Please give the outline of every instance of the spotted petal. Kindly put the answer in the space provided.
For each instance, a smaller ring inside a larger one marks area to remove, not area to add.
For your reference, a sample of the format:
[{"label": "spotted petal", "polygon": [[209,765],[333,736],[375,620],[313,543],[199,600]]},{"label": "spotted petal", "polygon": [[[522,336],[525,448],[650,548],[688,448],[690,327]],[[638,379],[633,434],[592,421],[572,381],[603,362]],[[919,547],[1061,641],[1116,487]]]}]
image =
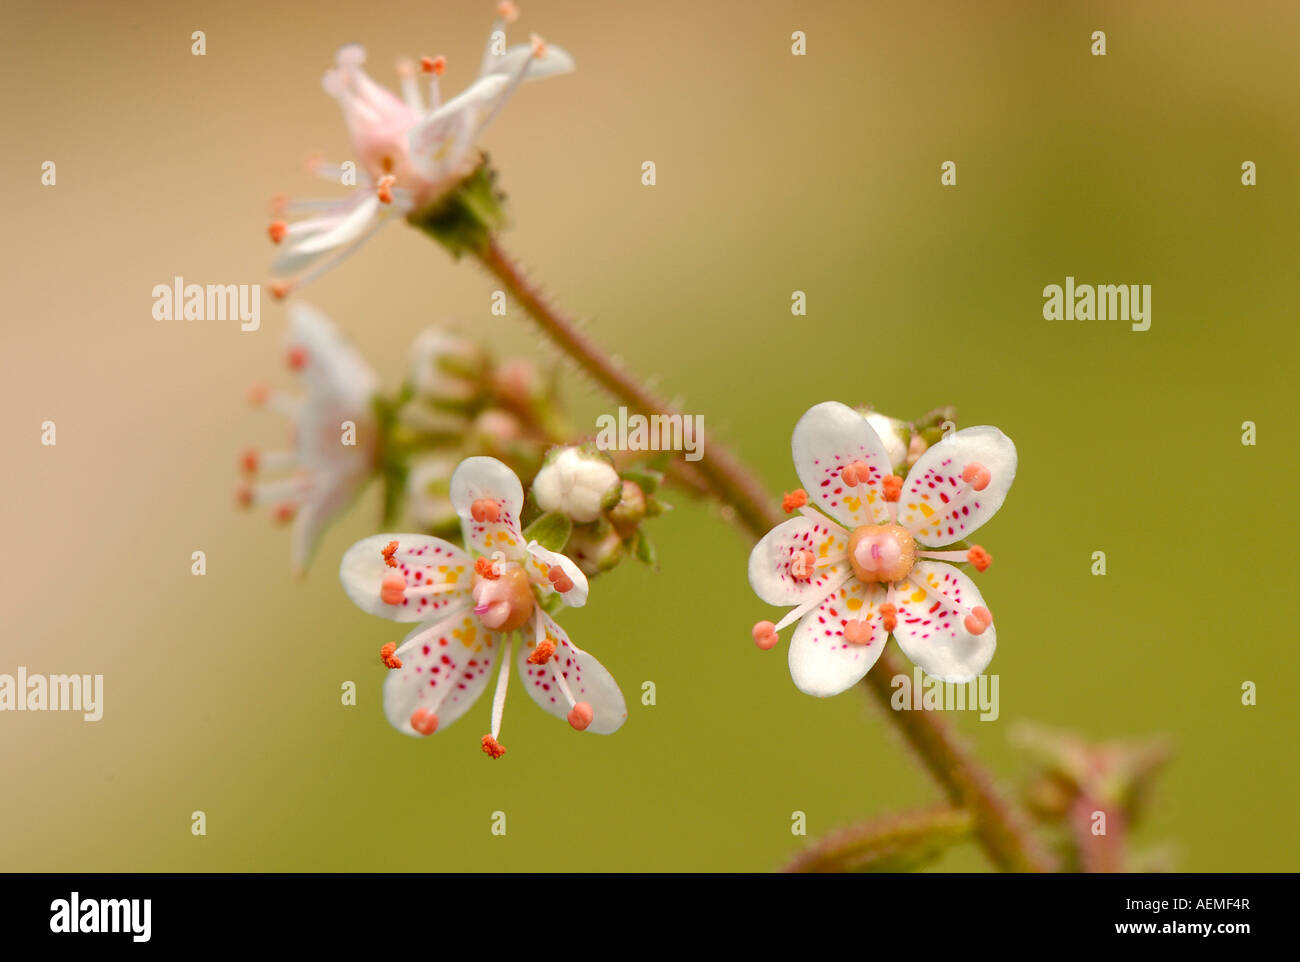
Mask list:
[{"label": "spotted petal", "polygon": [[[900,496],[898,521],[922,544],[933,547],[963,540],[995,514],[1002,504],[1016,474],[1017,455],[1014,443],[995,426],[976,426],[957,431],[925,451],[910,471]],[[990,480],[982,491],[977,491],[961,477],[965,467],[980,464],[989,471]]]},{"label": "spotted petal", "polygon": [[973,635],[965,628],[965,618],[975,607],[984,607],[984,602],[974,582],[959,569],[941,562],[920,561],[916,564],[904,585],[894,592],[893,601],[897,608],[897,622],[893,634],[905,654],[927,674],[946,682],[965,683],[977,677],[990,663],[996,647],[996,628],[990,623],[980,635]]},{"label": "spotted petal", "polygon": [[529,576],[542,579],[544,586],[550,586],[549,572],[552,567],[557,566],[567,575],[573,586],[569,591],[562,594],[565,603],[570,607],[576,608],[584,605],[588,596],[589,585],[586,576],[574,562],[563,554],[551,551],[541,546],[537,541],[533,540],[527,545]]},{"label": "spotted petal", "polygon": [[573,645],[564,631],[547,613],[538,611],[543,637],[555,646],[555,655],[544,665],[533,665],[527,660],[539,641],[535,629],[521,647],[517,657],[518,669],[525,688],[536,703],[549,713],[566,720],[572,707],[556,677],[557,673],[562,675],[575,701],[589,703],[595,715],[586,731],[598,734],[609,734],[619,729],[627,718],[626,706],[622,693],[612,675],[591,655]]},{"label": "spotted petal", "polygon": [[[489,557],[500,550],[508,560],[518,560],[524,555],[524,543],[518,521],[525,497],[519,479],[505,464],[495,458],[476,456],[463,460],[453,474],[450,485],[450,498],[460,517],[466,545],[476,553]],[[474,521],[472,513],[473,503],[481,499],[496,501],[500,513],[497,521]]]},{"label": "spotted petal", "polygon": [[502,637],[482,627],[471,614],[461,611],[438,622],[421,624],[408,634],[402,645],[415,642],[398,654],[403,666],[388,672],[384,686],[384,709],[390,723],[405,734],[420,735],[411,724],[411,715],[420,708],[438,715],[437,730],[442,730],[461,716],[487,687],[494,662],[502,645]]},{"label": "spotted petal", "polygon": [[[760,540],[751,553],[749,564],[749,579],[751,586],[760,599],[772,605],[798,605],[825,593],[833,581],[840,580],[849,569],[847,561],[847,532],[838,525],[813,512],[790,519],[774,528]],[[809,566],[804,552],[811,552],[814,557],[813,565]],[[823,565],[818,564],[829,560],[834,563]]]},{"label": "spotted petal", "polygon": [[[841,693],[856,684],[876,662],[884,648],[887,637],[882,625],[878,609],[885,596],[880,585],[850,578],[819,605],[802,617],[790,642],[789,663],[792,679],[800,691],[819,697],[826,697]],[[850,620],[864,620],[871,633],[867,644],[851,644],[844,636],[844,628]]]},{"label": "spotted petal", "polygon": [[[345,552],[340,567],[340,578],[346,594],[364,611],[399,622],[425,621],[451,609],[471,605],[472,561],[463,550],[441,539],[419,534],[378,534],[357,542]],[[391,573],[402,573],[410,590],[400,604],[390,605],[381,598],[381,587],[384,580]],[[420,594],[418,589],[426,585],[455,584],[456,590],[435,594]],[[397,567],[387,565],[383,550],[394,541],[398,547],[392,556]]]},{"label": "spotted petal", "polygon": [[[862,414],[839,402],[824,402],[813,407],[800,419],[793,432],[792,451],[796,471],[809,497],[840,523],[851,529],[860,525],[887,520],[887,512],[881,491],[881,479],[892,472],[890,460],[880,439]],[[854,462],[864,462],[869,470],[866,482],[850,487],[843,482],[840,472]]]}]

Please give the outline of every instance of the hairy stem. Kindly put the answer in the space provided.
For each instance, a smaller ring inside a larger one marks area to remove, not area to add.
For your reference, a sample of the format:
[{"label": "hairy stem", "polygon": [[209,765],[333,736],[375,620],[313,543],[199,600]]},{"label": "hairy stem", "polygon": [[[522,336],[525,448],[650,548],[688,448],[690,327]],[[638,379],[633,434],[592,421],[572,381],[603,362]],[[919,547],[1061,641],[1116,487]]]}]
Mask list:
[{"label": "hairy stem", "polygon": [[[503,284],[505,289],[555,344],[601,386],[635,413],[647,415],[667,415],[680,414],[623,370],[565,314],[549,302],[502,248],[494,236],[476,253],[484,266]],[[675,472],[687,479],[698,475],[720,500],[734,509],[739,521],[752,531],[763,531],[772,524],[766,492],[717,441],[709,440],[709,456],[693,464],[676,466]]]},{"label": "hairy stem", "polygon": [[892,680],[898,674],[908,674],[908,667],[892,647],[887,647],[863,683],[894,724],[898,727],[953,803],[970,811],[976,819],[976,835],[984,849],[996,866],[1004,871],[1029,872],[1051,871],[1052,866],[1029,829],[1021,812],[1000,794],[991,776],[961,744],[950,725],[940,714],[930,711],[894,711],[891,704],[894,691]]},{"label": "hairy stem", "polygon": [[918,811],[882,816],[833,832],[810,845],[787,864],[784,871],[791,873],[815,873],[857,871],[903,871],[916,868],[939,856],[947,849],[970,835],[974,824],[973,814],[964,809],[940,805]]},{"label": "hairy stem", "polygon": [[[906,669],[888,648],[866,679],[866,686],[885,709],[886,717],[899,728],[953,803],[969,810],[976,820],[976,835],[992,862],[1005,871],[1045,871],[1051,868],[1011,803],[1001,797],[990,775],[958,743],[949,725],[935,711],[891,711],[892,677]],[[482,263],[552,341],[602,387],[637,413],[670,415],[678,413],[624,371],[564,313],[552,305],[493,237],[474,251]],[[720,501],[734,509],[738,521],[757,539],[785,518],[760,482],[721,445],[710,440],[709,456],[692,465]]]}]

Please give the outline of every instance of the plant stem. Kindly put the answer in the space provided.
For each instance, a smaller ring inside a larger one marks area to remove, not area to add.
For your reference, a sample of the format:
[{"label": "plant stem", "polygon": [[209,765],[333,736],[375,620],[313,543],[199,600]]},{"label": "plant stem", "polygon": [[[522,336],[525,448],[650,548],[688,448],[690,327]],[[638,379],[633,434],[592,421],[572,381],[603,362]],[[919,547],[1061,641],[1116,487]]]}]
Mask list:
[{"label": "plant stem", "polygon": [[[681,413],[656,396],[623,370],[577,326],[573,319],[552,305],[501,247],[495,237],[490,237],[478,254],[480,260],[555,344],[601,386],[637,414],[670,416]],[[767,493],[717,441],[709,440],[709,456],[686,467],[685,475],[699,474],[721,501],[735,509],[738,519],[751,531],[761,532],[782,520],[779,513],[774,517]]]},{"label": "plant stem", "polygon": [[[1088,873],[1116,873],[1125,871],[1125,832],[1124,815],[1117,807],[1102,803],[1086,792],[1079,796],[1068,815],[1072,838],[1078,853],[1081,871]],[[1099,835],[1093,835],[1094,816],[1095,812],[1101,812],[1105,819],[1105,831]]]},{"label": "plant stem", "polygon": [[925,710],[895,711],[890,703],[895,691],[891,680],[898,674],[909,674],[907,666],[892,647],[887,647],[863,682],[926,765],[953,803],[970,811],[976,819],[976,835],[991,860],[1003,871],[1030,872],[1052,871],[1051,864],[1027,826],[1024,817],[1012,803],[1001,796],[991,776],[961,744],[947,721],[936,712]]},{"label": "plant stem", "polygon": [[[892,677],[907,670],[889,648],[866,678],[866,685],[886,711],[886,717],[899,728],[954,804],[967,808],[977,821],[976,835],[995,866],[1007,871],[1045,871],[1051,868],[1011,803],[1001,797],[990,775],[958,743],[949,725],[934,711],[891,711]],[[678,413],[620,368],[594,341],[578,329],[573,319],[552,305],[501,247],[495,236],[475,251],[481,262],[552,341],[596,382],[637,413],[669,415]],[[762,485],[718,442],[710,442],[709,456],[693,465],[720,501],[734,508],[738,520],[757,539],[786,518]]]}]

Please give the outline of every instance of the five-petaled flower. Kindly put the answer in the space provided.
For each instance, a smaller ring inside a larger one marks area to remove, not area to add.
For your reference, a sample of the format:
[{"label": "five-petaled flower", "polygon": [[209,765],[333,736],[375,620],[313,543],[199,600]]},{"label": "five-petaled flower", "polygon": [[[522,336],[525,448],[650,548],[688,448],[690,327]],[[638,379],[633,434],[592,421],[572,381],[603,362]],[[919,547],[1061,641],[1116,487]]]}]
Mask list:
[{"label": "five-petaled flower", "polygon": [[392,725],[408,735],[429,735],[457,720],[486,689],[492,669],[500,662],[489,734],[482,737],[483,750],[495,759],[505,752],[499,740],[515,632],[522,636],[516,663],[526,691],[545,711],[567,720],[575,730],[607,734],[616,731],[628,717],[623,696],[612,676],[594,657],[575,646],[543,606],[556,593],[572,608],[586,603],[588,579],[571,560],[532,541],[525,544],[518,521],[525,497],[519,480],[505,464],[490,457],[471,457],[462,462],[451,479],[451,499],[460,517],[467,551],[438,538],[413,534],[380,534],[353,544],[342,560],[340,575],[346,594],[363,610],[399,622],[420,622],[399,645],[384,645],[380,656],[390,671],[384,687],[385,712]]},{"label": "five-petaled flower", "polygon": [[[272,270],[286,279],[271,289],[281,297],[343,260],[393,216],[434,208],[477,168],[482,159],[475,143],[521,83],[573,71],[575,62],[567,52],[534,36],[529,43],[506,47],[504,26],[518,15],[512,3],[503,1],[483,55],[477,79],[458,95],[443,102],[439,79],[447,69],[445,57],[423,58],[418,66],[405,60],[398,65],[402,88],[400,97],[374,82],[363,69],[365,50],[356,44],[343,47],[323,79],[323,88],[341,104],[356,170],[333,164],[313,162],[312,172],[335,183],[357,184],[351,196],[336,200],[276,201],[276,220],[268,227],[271,239],[286,246]],[[429,102],[426,106],[416,73],[429,77]],[[305,215],[292,223],[282,217]]]},{"label": "five-petaled flower", "polygon": [[[823,697],[840,693],[858,682],[878,659],[891,632],[908,657],[930,675],[949,682],[970,682],[989,664],[997,643],[991,615],[973,581],[950,562],[968,562],[982,572],[992,560],[980,545],[955,548],[997,512],[1016,474],[1016,447],[998,428],[982,426],[956,431],[924,452],[904,479],[894,474],[884,445],[863,415],[842,404],[828,401],[809,410],[793,430],[792,453],[805,497],[787,496],[786,503],[801,514],[771,530],[754,548],[749,563],[749,582],[761,599],[771,604],[796,606],[781,621],[756,623],[752,636],[761,649],[775,646],[779,630],[798,621],[788,652],[792,679],[803,692]],[[813,501],[825,514],[802,504]]]},{"label": "five-petaled flower", "polygon": [[[249,448],[240,458],[246,479],[237,490],[240,504],[272,503],[277,520],[293,523],[292,561],[299,574],[304,570],[326,524],[345,509],[374,471],[377,427],[372,403],[378,381],[361,356],[343,337],[327,317],[300,302],[290,308],[287,365],[305,381],[306,392],[298,398],[257,384],[250,390],[250,400],[286,416],[292,422],[292,449],[267,452]],[[253,477],[266,471],[289,471],[288,476],[254,482]]]}]

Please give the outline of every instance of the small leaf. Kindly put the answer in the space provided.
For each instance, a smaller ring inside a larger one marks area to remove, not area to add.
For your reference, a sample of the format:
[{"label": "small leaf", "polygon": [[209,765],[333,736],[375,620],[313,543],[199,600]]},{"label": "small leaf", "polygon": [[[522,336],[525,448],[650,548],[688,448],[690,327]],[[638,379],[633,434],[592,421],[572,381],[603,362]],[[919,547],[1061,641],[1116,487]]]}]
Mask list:
[{"label": "small leaf", "polygon": [[633,537],[633,550],[638,560],[653,568],[658,570],[657,552],[652,542],[643,531],[638,530]]},{"label": "small leaf", "polygon": [[656,491],[663,479],[663,473],[655,470],[634,468],[622,472],[623,479],[632,481],[637,484],[646,495],[651,495]]},{"label": "small leaf", "polygon": [[557,512],[550,512],[541,516],[522,532],[526,541],[536,540],[540,545],[548,550],[558,552],[562,551],[567,542],[572,531],[572,522],[567,516]]}]

